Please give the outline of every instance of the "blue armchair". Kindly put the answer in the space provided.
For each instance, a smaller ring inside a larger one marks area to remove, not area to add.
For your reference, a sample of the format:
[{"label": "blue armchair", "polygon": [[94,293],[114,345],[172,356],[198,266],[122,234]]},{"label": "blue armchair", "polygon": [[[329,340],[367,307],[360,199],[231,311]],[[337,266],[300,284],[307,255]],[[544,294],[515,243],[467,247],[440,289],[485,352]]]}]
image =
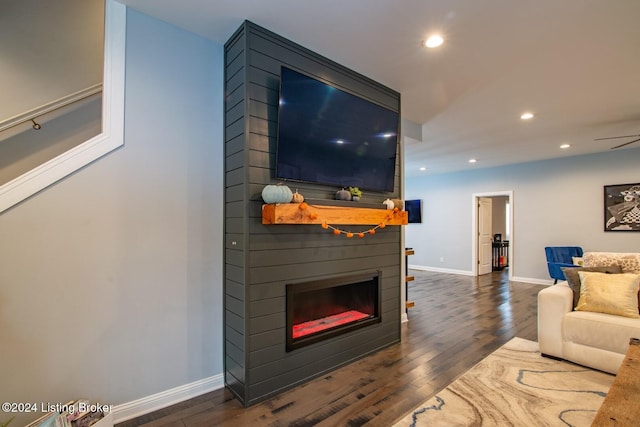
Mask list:
[{"label": "blue armchair", "polygon": [[545,251],[548,269],[551,278],[555,279],[554,284],[555,284],[560,280],[566,280],[565,276],[561,269],[563,267],[579,267],[573,264],[572,257],[582,257],[583,251],[581,247],[573,246],[565,246],[563,247],[545,247]]}]

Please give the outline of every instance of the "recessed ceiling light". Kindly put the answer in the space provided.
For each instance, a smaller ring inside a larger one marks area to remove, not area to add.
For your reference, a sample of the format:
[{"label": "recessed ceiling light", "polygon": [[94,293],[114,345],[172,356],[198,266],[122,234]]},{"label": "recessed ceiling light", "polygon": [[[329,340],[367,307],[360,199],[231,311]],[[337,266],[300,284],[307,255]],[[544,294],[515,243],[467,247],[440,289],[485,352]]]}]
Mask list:
[{"label": "recessed ceiling light", "polygon": [[469,163],[475,163],[478,161],[474,158],[473,158],[469,160]]},{"label": "recessed ceiling light", "polygon": [[443,37],[437,34],[433,34],[435,35],[432,35],[423,42],[423,46],[429,48],[433,48],[438,47],[442,45],[444,40]]},{"label": "recessed ceiling light", "polygon": [[567,149],[571,147],[571,145],[567,143],[560,145],[560,148],[563,149]]},{"label": "recessed ceiling light", "polygon": [[525,112],[519,117],[523,120],[529,120],[533,118],[534,116],[534,114],[530,112]]},{"label": "recessed ceiling light", "polygon": [[420,167],[419,170],[422,171],[426,171],[427,168],[425,167]]}]

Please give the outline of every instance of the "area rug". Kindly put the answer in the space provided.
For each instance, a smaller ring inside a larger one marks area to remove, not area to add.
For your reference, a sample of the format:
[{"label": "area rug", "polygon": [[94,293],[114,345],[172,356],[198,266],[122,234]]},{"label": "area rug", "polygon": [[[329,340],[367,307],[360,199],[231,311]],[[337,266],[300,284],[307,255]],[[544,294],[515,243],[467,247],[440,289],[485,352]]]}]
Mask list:
[{"label": "area rug", "polygon": [[614,379],[613,375],[589,369],[566,362],[542,357],[537,343],[519,338],[514,338],[484,359],[441,391],[414,410],[394,426],[573,426],[590,426]]}]

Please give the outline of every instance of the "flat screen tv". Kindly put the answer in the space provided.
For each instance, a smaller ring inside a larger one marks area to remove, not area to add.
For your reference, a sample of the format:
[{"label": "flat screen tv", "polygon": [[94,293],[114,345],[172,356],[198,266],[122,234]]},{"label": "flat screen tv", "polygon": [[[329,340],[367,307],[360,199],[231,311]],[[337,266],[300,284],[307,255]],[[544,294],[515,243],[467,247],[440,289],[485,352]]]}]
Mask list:
[{"label": "flat screen tv", "polygon": [[419,200],[405,200],[405,209],[408,213],[408,223],[422,223],[422,201],[418,199]]},{"label": "flat screen tv", "polygon": [[380,192],[393,192],[394,182],[399,123],[399,113],[311,77],[283,66],[281,73],[275,177],[279,179],[316,183],[342,187],[350,186]]}]

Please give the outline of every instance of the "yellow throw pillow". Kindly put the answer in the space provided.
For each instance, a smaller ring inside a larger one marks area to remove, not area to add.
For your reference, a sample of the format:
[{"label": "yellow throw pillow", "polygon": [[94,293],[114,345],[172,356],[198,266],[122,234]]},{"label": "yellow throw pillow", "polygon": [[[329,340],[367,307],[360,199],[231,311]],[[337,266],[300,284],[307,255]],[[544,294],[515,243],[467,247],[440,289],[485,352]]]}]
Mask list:
[{"label": "yellow throw pillow", "polygon": [[633,274],[629,273],[619,274],[610,274],[580,271],[579,274],[581,283],[580,296],[576,310],[581,311],[587,311],[604,313],[636,318],[640,317],[638,310],[638,295],[640,284],[640,274]]}]

